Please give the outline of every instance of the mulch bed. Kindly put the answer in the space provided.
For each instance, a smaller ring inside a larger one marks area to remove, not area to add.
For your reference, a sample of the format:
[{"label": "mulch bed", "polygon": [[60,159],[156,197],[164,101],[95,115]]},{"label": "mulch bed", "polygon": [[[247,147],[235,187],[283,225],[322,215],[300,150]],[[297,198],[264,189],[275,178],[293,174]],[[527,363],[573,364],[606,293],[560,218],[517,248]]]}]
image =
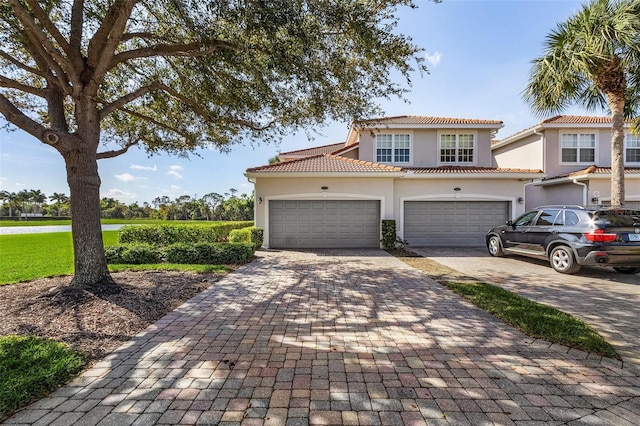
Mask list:
[{"label": "mulch bed", "polygon": [[17,284],[0,286],[0,336],[13,334],[32,335],[62,341],[84,353],[90,362],[101,358],[114,350],[163,316],[223,277],[224,273],[199,274],[187,272],[157,271],[130,272],[111,273],[117,287],[98,288],[91,291],[70,287],[71,276],[49,278]]}]

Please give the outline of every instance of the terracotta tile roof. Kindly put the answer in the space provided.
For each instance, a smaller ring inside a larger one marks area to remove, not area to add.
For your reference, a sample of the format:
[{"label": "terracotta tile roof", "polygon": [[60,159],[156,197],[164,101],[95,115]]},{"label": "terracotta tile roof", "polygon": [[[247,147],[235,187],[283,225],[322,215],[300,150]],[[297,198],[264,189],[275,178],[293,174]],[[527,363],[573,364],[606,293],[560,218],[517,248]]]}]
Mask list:
[{"label": "terracotta tile roof", "polygon": [[346,151],[359,147],[359,142],[357,142],[355,143],[347,146],[343,146],[340,148],[330,153],[333,155],[340,155],[340,154],[345,152]]},{"label": "terracotta tile roof", "polygon": [[[586,116],[564,115],[558,115],[542,121],[534,125],[519,131],[500,140],[492,140],[490,144],[495,145],[508,140],[518,139],[519,136],[526,135],[542,128],[548,125],[569,125],[587,125],[591,124],[593,125],[612,124],[611,117],[609,116]],[[630,124],[634,121],[630,119],[625,119],[625,124]]]},{"label": "terracotta tile roof", "polygon": [[[542,121],[540,124],[611,124],[613,119],[609,116],[585,116],[563,115],[558,115]],[[631,124],[632,120],[628,119],[624,121]]]},{"label": "terracotta tile roof", "polygon": [[331,153],[341,148],[345,147],[345,142],[338,143],[320,146],[297,150],[286,152],[279,153],[279,155],[288,156],[309,156],[322,154],[327,153]]},{"label": "terracotta tile roof", "polygon": [[385,165],[328,154],[322,154],[301,159],[269,165],[247,169],[247,173],[295,173],[306,172],[310,173],[335,172],[339,173],[344,172],[350,173],[355,172],[365,173],[370,172],[401,172],[403,169],[399,167]]},{"label": "terracotta tile roof", "polygon": [[[546,178],[543,180],[551,180],[574,177],[588,175],[611,175],[611,167],[600,167],[593,165],[583,169],[564,174]],[[640,175],[640,168],[636,167],[625,167],[625,174]]]},{"label": "terracotta tile roof", "polygon": [[362,127],[368,127],[378,125],[460,125],[493,125],[500,126],[504,123],[499,120],[484,120],[478,119],[456,118],[422,116],[402,115],[402,116],[387,117],[363,120],[354,123],[355,126]]},{"label": "terracotta tile roof", "polygon": [[441,174],[445,173],[460,174],[529,174],[543,174],[543,171],[538,169],[526,169],[504,168],[477,167],[457,166],[439,166],[441,167],[423,168],[405,168],[405,170],[410,171],[416,174]]}]

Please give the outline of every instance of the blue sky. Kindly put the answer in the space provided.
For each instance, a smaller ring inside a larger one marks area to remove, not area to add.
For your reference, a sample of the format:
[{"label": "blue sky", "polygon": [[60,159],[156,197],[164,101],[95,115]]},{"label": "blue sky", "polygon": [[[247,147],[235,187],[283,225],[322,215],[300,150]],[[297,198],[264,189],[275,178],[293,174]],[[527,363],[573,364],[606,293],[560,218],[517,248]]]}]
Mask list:
[{"label": "blue sky", "polygon": [[[496,137],[502,138],[539,122],[521,99],[520,94],[526,85],[532,60],[542,54],[545,37],[557,24],[575,13],[583,2],[564,0],[446,0],[438,4],[425,0],[417,0],[418,10],[401,10],[398,31],[411,36],[416,44],[425,49],[430,73],[420,77],[416,75],[407,98],[411,103],[395,100],[382,102],[385,113],[390,116],[404,114],[502,120],[505,124]],[[346,136],[349,122],[335,122],[316,129],[320,133],[310,142],[304,134],[287,136],[279,145],[258,140],[251,146],[235,146],[229,155],[210,150],[201,150],[201,156],[187,159],[166,155],[147,156],[142,150],[134,149],[119,157],[99,161],[99,169],[102,181],[101,196],[112,197],[128,204],[150,202],[156,197],[166,195],[173,198],[183,195],[199,197],[212,192],[223,194],[233,188],[242,193],[250,193],[253,187],[242,174],[247,168],[266,164],[268,159],[277,153],[313,146],[341,142]],[[41,189],[47,196],[57,191],[69,195],[63,160],[55,150],[20,131],[6,132],[0,129],[0,189],[15,192],[25,189]],[[565,113],[583,114],[587,113],[576,108]]]}]

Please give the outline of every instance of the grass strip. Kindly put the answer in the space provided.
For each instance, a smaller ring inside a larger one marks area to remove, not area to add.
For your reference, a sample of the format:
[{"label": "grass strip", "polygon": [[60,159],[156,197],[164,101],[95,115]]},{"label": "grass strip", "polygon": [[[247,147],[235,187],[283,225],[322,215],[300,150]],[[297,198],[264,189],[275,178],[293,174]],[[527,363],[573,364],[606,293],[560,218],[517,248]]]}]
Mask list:
[{"label": "grass strip", "polygon": [[583,321],[568,314],[546,305],[531,301],[518,295],[496,286],[482,282],[461,283],[457,282],[444,282],[443,285],[469,300],[476,305],[504,322],[516,328],[529,336],[607,357],[621,359],[613,347],[607,342],[591,327]]},{"label": "grass strip", "polygon": [[80,371],[85,366],[85,359],[81,353],[71,349],[63,343],[31,336],[11,336],[0,337],[0,419],[9,413],[25,405],[46,395],[66,383]]}]

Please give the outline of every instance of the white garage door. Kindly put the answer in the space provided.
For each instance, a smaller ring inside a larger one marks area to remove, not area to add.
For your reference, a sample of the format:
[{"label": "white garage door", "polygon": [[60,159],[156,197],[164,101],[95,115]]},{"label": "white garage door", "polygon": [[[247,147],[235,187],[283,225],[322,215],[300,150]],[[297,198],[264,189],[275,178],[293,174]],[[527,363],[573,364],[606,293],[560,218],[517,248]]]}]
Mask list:
[{"label": "white garage door", "polygon": [[404,209],[404,239],[408,241],[409,245],[418,246],[485,246],[485,236],[488,230],[495,226],[504,224],[509,216],[509,202],[485,201],[422,201],[418,202],[405,202]]},{"label": "white garage door", "polygon": [[269,243],[271,248],[366,248],[379,247],[379,239],[380,210],[379,201],[365,200],[336,200],[332,201],[322,200],[271,200],[269,204]]}]

